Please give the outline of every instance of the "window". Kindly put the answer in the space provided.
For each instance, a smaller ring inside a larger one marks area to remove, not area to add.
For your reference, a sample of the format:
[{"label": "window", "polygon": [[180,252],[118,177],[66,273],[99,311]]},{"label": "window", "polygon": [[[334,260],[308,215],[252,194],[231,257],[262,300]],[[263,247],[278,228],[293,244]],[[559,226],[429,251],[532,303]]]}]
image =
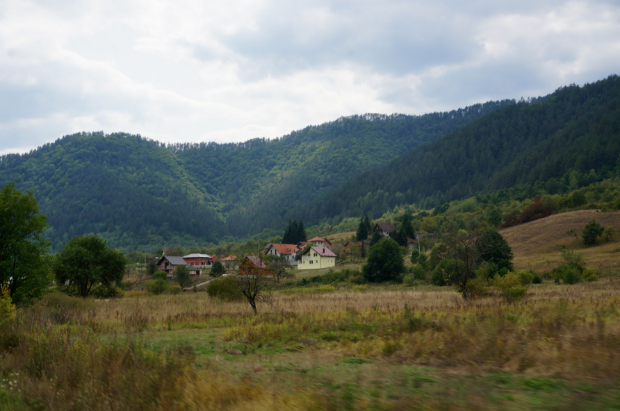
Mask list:
[{"label": "window", "polygon": [[313,260],[311,260],[310,259],[309,264],[313,264]]}]

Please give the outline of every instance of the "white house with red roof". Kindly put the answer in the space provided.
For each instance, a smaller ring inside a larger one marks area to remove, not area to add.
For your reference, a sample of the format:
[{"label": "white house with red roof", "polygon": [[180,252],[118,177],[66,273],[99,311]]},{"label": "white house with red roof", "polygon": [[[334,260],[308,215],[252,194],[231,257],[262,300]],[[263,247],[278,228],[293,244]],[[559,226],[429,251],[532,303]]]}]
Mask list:
[{"label": "white house with red roof", "polygon": [[265,255],[284,256],[290,263],[295,263],[295,258],[297,254],[300,250],[296,244],[280,244],[272,243],[267,245],[264,251]]},{"label": "white house with red roof", "polygon": [[313,246],[308,248],[302,256],[298,266],[299,269],[318,269],[331,267],[335,267],[336,254],[326,247],[320,246]]}]

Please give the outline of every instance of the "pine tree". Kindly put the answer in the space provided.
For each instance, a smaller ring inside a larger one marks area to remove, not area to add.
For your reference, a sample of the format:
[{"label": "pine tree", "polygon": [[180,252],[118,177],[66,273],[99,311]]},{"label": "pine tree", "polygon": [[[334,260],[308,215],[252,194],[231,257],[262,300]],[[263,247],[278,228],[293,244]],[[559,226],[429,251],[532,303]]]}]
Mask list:
[{"label": "pine tree", "polygon": [[299,235],[297,241],[296,240],[294,244],[295,244],[301,241],[307,241],[307,235],[302,221],[300,219],[299,226]]},{"label": "pine tree", "polygon": [[369,231],[367,229],[366,223],[364,217],[361,217],[359,222],[358,227],[356,234],[356,237],[357,241],[363,241],[367,239]]}]

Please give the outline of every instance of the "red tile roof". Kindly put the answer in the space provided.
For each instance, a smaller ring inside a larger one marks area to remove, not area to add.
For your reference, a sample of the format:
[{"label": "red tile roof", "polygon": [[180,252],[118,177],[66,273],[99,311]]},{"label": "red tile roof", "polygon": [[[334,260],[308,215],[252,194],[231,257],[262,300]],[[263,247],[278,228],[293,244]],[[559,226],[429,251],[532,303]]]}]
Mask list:
[{"label": "red tile roof", "polygon": [[221,259],[221,261],[234,261],[238,258],[234,255],[227,257]]},{"label": "red tile roof", "polygon": [[322,238],[318,237],[315,237],[308,241],[311,242],[326,242],[331,245],[331,242],[329,240]]},{"label": "red tile roof", "polygon": [[279,254],[284,255],[288,255],[293,253],[297,249],[297,245],[293,244],[277,244],[274,243],[270,244]]}]

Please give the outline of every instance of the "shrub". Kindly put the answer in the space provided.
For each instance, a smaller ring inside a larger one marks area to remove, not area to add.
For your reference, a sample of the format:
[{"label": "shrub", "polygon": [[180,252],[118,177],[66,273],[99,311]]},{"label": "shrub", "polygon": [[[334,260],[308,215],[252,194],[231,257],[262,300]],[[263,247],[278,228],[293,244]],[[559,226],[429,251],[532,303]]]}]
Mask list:
[{"label": "shrub", "polygon": [[9,292],[8,285],[2,285],[0,288],[0,322],[5,321],[3,320],[11,319],[15,317],[15,306],[12,302]]},{"label": "shrub", "polygon": [[151,293],[157,295],[161,294],[162,293],[167,290],[168,286],[168,281],[166,280],[160,279],[156,279],[151,281],[147,284],[147,290]]},{"label": "shrub", "polygon": [[[486,295],[488,292],[488,282],[486,278],[479,277],[468,280],[466,286],[467,290],[467,294],[470,298],[474,299]],[[462,290],[457,287],[458,291],[462,293]]]},{"label": "shrub", "polygon": [[569,284],[571,285],[577,283],[581,281],[582,273],[578,266],[572,265],[564,265],[554,270],[556,282],[561,282],[565,284]]},{"label": "shrub", "polygon": [[492,284],[499,289],[502,293],[507,302],[513,303],[522,299],[528,289],[523,285],[522,285],[520,276],[516,273],[510,272],[505,275],[501,277],[498,273],[494,278]]},{"label": "shrub", "polygon": [[439,269],[435,269],[432,274],[431,281],[433,285],[438,286],[445,286],[446,284],[445,277],[444,279],[443,272]]},{"label": "shrub", "polygon": [[410,260],[412,264],[414,264],[418,263],[418,258],[420,255],[419,250],[417,249],[413,249],[411,253],[411,255]]},{"label": "shrub", "polygon": [[584,239],[584,244],[589,245],[593,245],[597,243],[597,238],[602,236],[605,230],[603,226],[602,226],[594,220],[592,220],[587,224],[583,230],[582,235],[583,241]]},{"label": "shrub", "polygon": [[209,282],[207,288],[207,292],[210,297],[219,298],[225,301],[235,301],[242,300],[244,297],[235,278],[231,277],[220,277]]},{"label": "shrub", "polygon": [[352,290],[356,292],[363,292],[367,291],[367,285],[353,285]]},{"label": "shrub", "polygon": [[517,274],[519,278],[521,285],[527,285],[532,283],[534,278],[534,273],[531,271],[520,270]]},{"label": "shrub", "polygon": [[97,298],[119,298],[123,296],[124,292],[118,287],[111,286],[97,285],[91,289],[91,295]]},{"label": "shrub", "polygon": [[426,281],[427,279],[427,272],[425,268],[420,264],[419,264],[415,266],[414,265],[412,272],[415,280]]},{"label": "shrub", "polygon": [[532,281],[533,284],[541,284],[543,281],[541,276],[537,274],[534,274]]},{"label": "shrub", "polygon": [[599,277],[598,276],[593,269],[585,269],[582,274],[583,281],[584,280],[590,282],[598,280]]},{"label": "shrub", "polygon": [[414,274],[408,274],[403,277],[403,284],[407,286],[412,286],[416,280]]},{"label": "shrub", "polygon": [[155,280],[167,280],[167,273],[162,271],[157,271],[152,275],[152,279]]},{"label": "shrub", "polygon": [[183,292],[183,289],[179,286],[171,286],[170,288],[169,286],[168,292],[173,295],[175,295],[179,294]]}]

